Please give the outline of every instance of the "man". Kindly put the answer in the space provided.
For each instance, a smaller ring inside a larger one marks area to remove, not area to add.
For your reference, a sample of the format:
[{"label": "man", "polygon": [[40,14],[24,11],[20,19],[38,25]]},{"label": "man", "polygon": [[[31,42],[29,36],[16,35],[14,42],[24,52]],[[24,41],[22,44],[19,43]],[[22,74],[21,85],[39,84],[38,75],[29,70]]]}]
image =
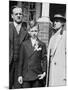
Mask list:
[{"label": "man", "polygon": [[48,54],[49,68],[49,76],[48,74],[49,78],[48,76],[49,80],[48,83],[49,81],[49,86],[57,86],[66,85],[66,54],[65,56],[66,52],[65,54],[66,50],[65,52],[66,44],[66,34],[65,36],[66,31],[64,29],[64,24],[66,20],[61,14],[56,14],[53,19],[55,33],[51,38],[49,44],[48,50]]},{"label": "man", "polygon": [[29,29],[31,30],[28,31],[29,35],[30,33],[30,38],[23,43],[22,42],[20,53],[19,67],[18,74],[19,74],[18,77],[18,82],[23,85],[23,88],[39,87],[40,87],[44,86],[43,82],[44,84],[44,78],[46,77],[47,67],[47,58],[46,53],[47,55],[46,49],[46,45],[39,40],[38,38],[39,28],[38,30],[38,25],[33,24],[35,25]]},{"label": "man", "polygon": [[22,20],[23,16],[22,9],[20,7],[16,6],[14,6],[12,10],[12,14],[13,22],[9,24],[9,73],[10,71],[9,75],[10,73],[9,78],[9,86],[10,90],[12,87],[17,88],[19,87],[18,83],[19,84],[17,81],[17,73],[19,58],[19,51],[21,43],[22,42],[26,40],[28,35],[27,34],[27,33],[22,26]]}]

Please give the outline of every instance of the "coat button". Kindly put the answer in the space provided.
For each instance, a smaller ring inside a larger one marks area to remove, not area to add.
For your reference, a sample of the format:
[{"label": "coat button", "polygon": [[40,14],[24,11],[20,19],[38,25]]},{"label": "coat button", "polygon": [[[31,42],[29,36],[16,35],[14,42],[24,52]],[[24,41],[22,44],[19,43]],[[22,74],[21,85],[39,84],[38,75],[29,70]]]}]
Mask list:
[{"label": "coat button", "polygon": [[54,62],[54,65],[56,65],[56,62]]},{"label": "coat button", "polygon": [[63,80],[66,81],[66,79]]},{"label": "coat button", "polygon": [[66,56],[66,52],[65,50],[65,54]]}]

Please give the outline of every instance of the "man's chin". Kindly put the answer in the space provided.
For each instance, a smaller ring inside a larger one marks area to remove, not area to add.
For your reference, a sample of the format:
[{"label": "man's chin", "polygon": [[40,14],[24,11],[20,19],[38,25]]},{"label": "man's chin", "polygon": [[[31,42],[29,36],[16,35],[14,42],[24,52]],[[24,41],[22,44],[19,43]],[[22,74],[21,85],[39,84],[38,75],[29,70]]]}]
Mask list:
[{"label": "man's chin", "polygon": [[22,21],[16,21],[17,25],[18,24],[22,23]]}]

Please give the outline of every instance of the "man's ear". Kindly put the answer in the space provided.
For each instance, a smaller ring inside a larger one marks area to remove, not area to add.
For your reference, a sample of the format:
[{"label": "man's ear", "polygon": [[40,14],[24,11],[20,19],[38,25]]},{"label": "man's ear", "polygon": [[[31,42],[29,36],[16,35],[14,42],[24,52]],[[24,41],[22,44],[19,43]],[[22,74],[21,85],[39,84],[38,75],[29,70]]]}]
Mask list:
[{"label": "man's ear", "polygon": [[30,31],[27,32],[30,34]]},{"label": "man's ear", "polygon": [[13,18],[13,14],[11,14],[12,20]]}]

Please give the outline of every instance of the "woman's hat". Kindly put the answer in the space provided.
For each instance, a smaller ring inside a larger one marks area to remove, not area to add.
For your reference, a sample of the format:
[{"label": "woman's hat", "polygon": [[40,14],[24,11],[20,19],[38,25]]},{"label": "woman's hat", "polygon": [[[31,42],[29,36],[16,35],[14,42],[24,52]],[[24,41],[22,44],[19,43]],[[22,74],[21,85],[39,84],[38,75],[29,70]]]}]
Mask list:
[{"label": "woman's hat", "polygon": [[53,18],[51,19],[52,21],[53,22],[57,20],[59,20],[63,22],[66,22],[66,18],[60,14],[55,14]]}]

